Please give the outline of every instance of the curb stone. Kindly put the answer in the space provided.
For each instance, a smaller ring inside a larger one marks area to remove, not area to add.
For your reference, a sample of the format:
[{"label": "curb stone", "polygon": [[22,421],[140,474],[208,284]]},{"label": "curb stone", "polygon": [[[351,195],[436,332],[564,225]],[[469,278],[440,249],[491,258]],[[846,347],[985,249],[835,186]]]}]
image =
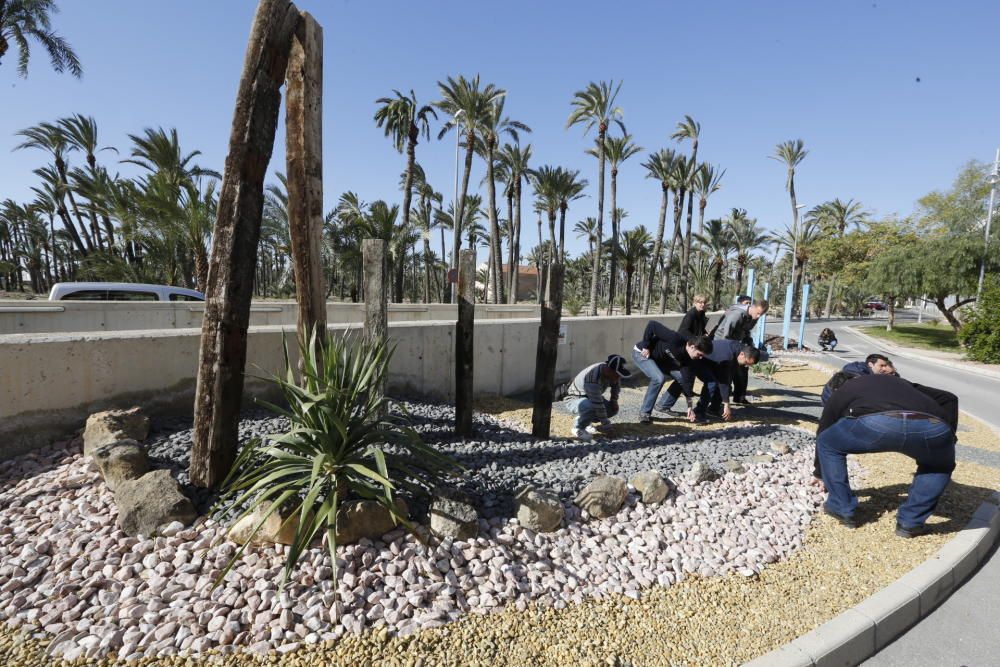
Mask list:
[{"label": "curb stone", "polygon": [[858,664],[868,659],[927,615],[970,576],[990,551],[1000,535],[1000,492],[994,492],[989,499],[981,504],[965,528],[927,560],[886,587],[817,628],[766,654],[746,663],[743,667],[822,667]]},{"label": "curb stone", "polygon": [[984,368],[967,363],[955,362],[930,356],[921,356],[918,349],[901,346],[871,336],[860,331],[854,327],[845,327],[854,334],[869,342],[890,349],[893,354],[907,358],[911,358],[941,366],[965,371],[985,377],[1000,379],[1000,371]]}]

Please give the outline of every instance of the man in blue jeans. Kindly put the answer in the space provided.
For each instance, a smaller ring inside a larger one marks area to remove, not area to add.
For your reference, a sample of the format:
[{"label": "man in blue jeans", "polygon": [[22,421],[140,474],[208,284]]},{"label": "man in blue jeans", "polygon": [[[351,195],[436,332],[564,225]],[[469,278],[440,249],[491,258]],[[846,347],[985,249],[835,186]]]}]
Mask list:
[{"label": "man in blue jeans", "polygon": [[653,409],[666,414],[675,401],[668,392],[657,400],[667,377],[671,377],[679,383],[687,401],[687,419],[692,422],[699,421],[694,413],[693,374],[681,374],[681,369],[691,366],[695,361],[712,352],[713,346],[712,340],[706,336],[697,336],[689,340],[655,320],[650,320],[644,331],[643,339],[635,344],[632,354],[633,363],[650,379],[640,410],[640,423],[647,424],[652,422],[651,414]]},{"label": "man in blue jeans", "polygon": [[[573,434],[575,438],[586,441],[592,440],[592,436],[597,430],[611,425],[610,417],[615,416],[619,409],[620,380],[631,377],[631,372],[625,368],[626,360],[619,354],[610,354],[606,361],[593,364],[582,370],[574,379],[567,389],[567,407],[570,413],[577,415],[574,425]],[[610,387],[610,400],[604,399],[603,394]],[[594,422],[600,426],[594,427]]]},{"label": "man in blue jeans", "polygon": [[829,494],[823,510],[848,527],[856,527],[854,516],[858,502],[849,485],[846,455],[893,451],[916,460],[917,469],[906,500],[898,509],[896,535],[903,537],[914,537],[926,531],[925,524],[948,484],[955,466],[955,450],[958,415],[958,398],[949,392],[913,384],[896,376],[872,374],[856,377],[840,385],[826,403],[818,426],[817,446],[823,481]]}]

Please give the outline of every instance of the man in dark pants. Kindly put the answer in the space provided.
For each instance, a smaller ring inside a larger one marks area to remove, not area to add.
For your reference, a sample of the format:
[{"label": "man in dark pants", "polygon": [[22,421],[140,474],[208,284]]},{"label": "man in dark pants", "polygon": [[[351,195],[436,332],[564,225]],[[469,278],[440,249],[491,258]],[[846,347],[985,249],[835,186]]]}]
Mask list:
[{"label": "man in dark pants", "polygon": [[955,466],[955,450],[958,415],[958,398],[949,392],[913,384],[896,376],[872,374],[860,376],[844,382],[833,394],[824,408],[818,429],[817,444],[822,470],[822,478],[829,494],[823,510],[849,527],[856,527],[854,516],[858,502],[849,485],[846,455],[892,451],[901,453],[915,460],[918,466],[906,500],[898,509],[896,535],[909,538],[925,532],[925,524],[948,484]]},{"label": "man in dark pants", "polygon": [[658,397],[668,375],[680,382],[688,404],[688,421],[694,421],[693,377],[682,378],[681,370],[712,351],[712,342],[706,335],[687,340],[677,332],[654,320],[650,320],[644,331],[643,339],[635,344],[632,354],[633,362],[650,380],[640,411],[640,423],[647,424],[652,422],[651,413],[654,408],[662,412],[668,411],[665,405],[670,395],[665,395],[657,402]]},{"label": "man in dark pants", "polygon": [[[733,305],[726,312],[723,319],[715,332],[715,340],[723,339],[737,341],[747,345],[752,345],[752,339],[750,333],[760,317],[768,311],[769,305],[766,300],[759,300],[746,305]],[[748,381],[748,370],[744,367],[740,367],[733,374],[733,402],[745,404],[749,402],[746,397]]]},{"label": "man in dark pants", "polygon": [[[732,417],[730,405],[730,383],[735,372],[758,362],[760,358],[760,352],[756,347],[745,345],[739,341],[727,340],[713,341],[712,352],[704,356],[703,359],[681,370],[682,375],[691,382],[695,376],[702,381],[702,388],[699,400],[695,407],[695,421],[701,423],[707,415],[721,418],[727,421]],[[682,393],[682,384],[675,380],[667,389],[668,398],[663,401],[662,407],[670,409]]]}]

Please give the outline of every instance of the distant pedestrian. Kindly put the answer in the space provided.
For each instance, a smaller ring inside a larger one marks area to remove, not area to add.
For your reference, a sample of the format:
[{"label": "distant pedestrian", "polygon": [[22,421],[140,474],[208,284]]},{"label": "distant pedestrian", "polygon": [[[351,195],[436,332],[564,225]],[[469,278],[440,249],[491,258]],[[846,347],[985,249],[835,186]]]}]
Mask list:
[{"label": "distant pedestrian", "polygon": [[[619,354],[610,354],[606,361],[593,364],[579,372],[567,389],[568,411],[577,416],[574,424],[573,433],[574,437],[586,441],[592,440],[592,434],[603,428],[611,425],[610,418],[615,416],[619,410],[620,380],[631,377],[631,372],[625,368],[626,360]],[[604,392],[610,389],[610,400],[604,399]],[[593,427],[594,422],[600,426]]]},{"label": "distant pedestrian", "polygon": [[692,304],[692,308],[687,311],[677,331],[688,340],[699,336],[707,335],[707,316],[706,312],[707,304],[707,297],[699,294],[693,297]]},{"label": "distant pedestrian", "polygon": [[823,510],[848,527],[856,527],[855,513],[859,503],[849,484],[846,455],[882,452],[897,452],[916,460],[917,468],[907,498],[897,512],[896,535],[907,538],[926,532],[925,524],[948,484],[955,466],[955,451],[958,416],[958,398],[949,392],[913,384],[893,375],[869,374],[844,381],[824,407],[817,433],[817,449],[822,466],[822,479],[829,494]]},{"label": "distant pedestrian", "polygon": [[633,362],[650,380],[648,387],[640,409],[640,423],[647,424],[652,423],[652,409],[666,413],[669,393],[657,400],[668,375],[680,383],[688,405],[687,418],[690,422],[695,420],[694,409],[693,380],[692,376],[682,377],[681,370],[712,351],[712,341],[706,336],[700,336],[687,340],[679,333],[654,320],[650,320],[645,329],[642,340],[636,343],[632,353]]},{"label": "distant pedestrian", "polygon": [[823,351],[834,351],[838,343],[838,339],[832,329],[828,328],[824,328],[819,335],[818,341]]}]

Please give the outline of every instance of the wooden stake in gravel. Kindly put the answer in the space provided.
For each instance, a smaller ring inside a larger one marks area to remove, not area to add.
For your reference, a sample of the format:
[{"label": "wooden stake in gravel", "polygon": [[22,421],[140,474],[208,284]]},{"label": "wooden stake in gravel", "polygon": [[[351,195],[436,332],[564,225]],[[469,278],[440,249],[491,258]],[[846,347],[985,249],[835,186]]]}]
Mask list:
[{"label": "wooden stake in gravel", "polygon": [[532,435],[541,438],[550,438],[551,417],[556,363],[557,361],[562,304],[564,265],[560,263],[555,263],[550,266],[549,277],[549,298],[542,305],[536,352],[535,379],[532,420]]},{"label": "wooden stake in gravel", "polygon": [[[387,337],[387,275],[388,271],[387,264],[386,242],[381,239],[364,239],[362,245],[363,273],[363,287],[365,299],[365,337],[373,341],[384,341]],[[385,391],[384,385],[380,390],[384,397]]]},{"label": "wooden stake in gravel", "polygon": [[321,343],[326,335],[326,307],[320,250],[322,242],[323,210],[322,166],[322,56],[323,40],[322,29],[311,15],[303,13],[292,42],[286,74],[286,159],[288,198],[288,214],[298,316],[298,333],[301,340],[307,340],[314,330]]},{"label": "wooden stake in gravel", "polygon": [[472,435],[473,394],[473,354],[475,303],[475,250],[461,250],[458,271],[458,311],[456,327],[455,352],[455,401],[456,413],[455,430],[456,434],[465,437]]},{"label": "wooden stake in gravel", "polygon": [[206,295],[195,403],[194,436],[189,477],[196,486],[213,487],[229,472],[236,453],[239,413],[243,390],[248,325],[262,214],[264,180],[272,153],[290,44],[299,22],[299,11],[288,0],[261,0],[256,10],[238,91],[229,145],[215,223]]}]

